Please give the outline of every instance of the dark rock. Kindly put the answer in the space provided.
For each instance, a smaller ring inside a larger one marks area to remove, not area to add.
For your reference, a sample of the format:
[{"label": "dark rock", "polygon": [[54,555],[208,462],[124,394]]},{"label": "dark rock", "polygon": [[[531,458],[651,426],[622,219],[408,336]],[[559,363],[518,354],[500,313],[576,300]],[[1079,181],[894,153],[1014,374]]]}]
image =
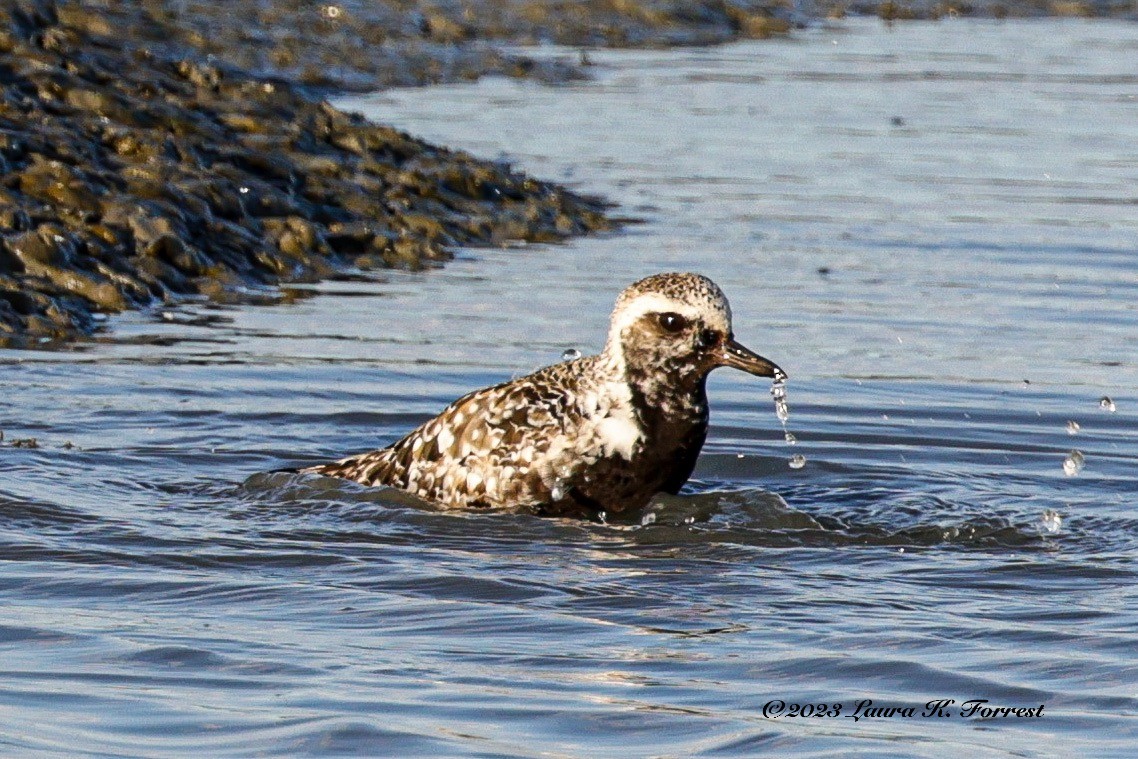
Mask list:
[{"label": "dark rock", "polygon": [[14,235],[2,241],[11,258],[17,262],[19,271],[33,273],[50,266],[67,266],[74,258],[74,246],[60,227],[44,224],[36,230]]},{"label": "dark rock", "polygon": [[74,209],[89,210],[96,210],[99,206],[97,189],[88,183],[81,173],[69,166],[57,160],[50,160],[39,154],[32,154],[32,162],[18,176],[18,187],[21,192],[32,198]]}]

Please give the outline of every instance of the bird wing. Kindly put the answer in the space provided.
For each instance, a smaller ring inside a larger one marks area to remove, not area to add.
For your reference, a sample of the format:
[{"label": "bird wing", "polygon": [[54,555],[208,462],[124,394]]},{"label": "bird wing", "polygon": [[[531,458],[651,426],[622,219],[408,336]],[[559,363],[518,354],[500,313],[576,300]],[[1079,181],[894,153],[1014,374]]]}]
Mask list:
[{"label": "bird wing", "polygon": [[351,457],[307,470],[371,485],[386,485],[403,489],[429,500],[457,506],[494,506],[533,502],[549,495],[536,462],[543,458],[543,446],[565,428],[570,397],[557,385],[536,385],[524,378],[467,394],[388,448]]}]

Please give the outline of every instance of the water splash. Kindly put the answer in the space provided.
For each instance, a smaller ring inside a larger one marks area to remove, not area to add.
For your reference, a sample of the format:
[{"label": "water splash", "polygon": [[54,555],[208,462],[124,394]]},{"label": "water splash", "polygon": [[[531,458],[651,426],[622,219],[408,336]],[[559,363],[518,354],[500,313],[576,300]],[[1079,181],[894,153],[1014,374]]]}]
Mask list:
[{"label": "water splash", "polygon": [[1049,534],[1055,534],[1059,532],[1062,526],[1062,516],[1056,511],[1052,509],[1047,509],[1040,515],[1039,525],[1041,532]]},{"label": "water splash", "polygon": [[566,497],[566,490],[564,482],[560,479],[557,479],[551,489],[551,499],[554,501],[560,501]]},{"label": "water splash", "polygon": [[[784,439],[787,445],[796,445],[798,441],[796,436],[788,430],[789,409],[787,399],[786,385],[787,379],[786,375],[780,372],[776,375],[770,391],[775,404],[776,416],[782,425],[784,433]],[[805,465],[806,459],[800,454],[796,454],[787,462],[792,469],[800,469]]]},{"label": "water splash", "polygon": [[1073,477],[1079,474],[1085,466],[1085,458],[1083,453],[1078,450],[1072,450],[1063,462],[1063,469],[1066,476]]},{"label": "water splash", "polygon": [[786,400],[786,376],[777,377],[772,385],[770,392],[774,401],[775,405],[776,416],[785,428],[789,415],[788,404]]},{"label": "water splash", "polygon": [[1066,430],[1069,435],[1074,435],[1078,434],[1081,428],[1078,422],[1072,420],[1068,420],[1066,424]]},{"label": "water splash", "polygon": [[561,356],[562,361],[572,361],[581,358],[582,354],[578,349],[570,348],[564,351]]},{"label": "water splash", "polygon": [[1116,412],[1116,403],[1108,396],[1103,396],[1099,402],[1100,408],[1112,413]]}]

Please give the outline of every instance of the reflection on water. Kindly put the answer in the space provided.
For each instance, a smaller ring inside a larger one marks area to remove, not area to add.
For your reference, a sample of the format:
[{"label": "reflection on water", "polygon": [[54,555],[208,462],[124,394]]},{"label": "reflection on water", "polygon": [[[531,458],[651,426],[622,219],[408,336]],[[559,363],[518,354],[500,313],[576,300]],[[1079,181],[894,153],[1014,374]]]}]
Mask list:
[{"label": "reflection on water", "polygon": [[[794,41],[668,52],[591,52],[597,82],[552,89],[504,81],[382,94],[353,104],[406,129],[605,193],[645,220],[621,236],[467,253],[441,271],[352,278],[265,294],[269,308],[205,303],[113,319],[106,339],[61,353],[1,352],[0,463],[0,710],[0,743],[16,755],[559,755],[1053,755],[1128,755],[1138,737],[1133,723],[1138,475],[1134,178],[1138,164],[1133,25],[1055,22],[850,25],[802,32]],[[442,511],[400,493],[275,471],[389,443],[462,393],[602,345],[613,298],[630,281],[666,268],[705,271],[729,294],[738,338],[784,366],[793,378],[794,433],[772,416],[765,383],[726,371],[711,377],[712,431],[688,491],[613,523]],[[1046,707],[1042,719],[764,719],[763,704],[773,700],[922,707],[930,699],[988,699],[997,706]]]}]

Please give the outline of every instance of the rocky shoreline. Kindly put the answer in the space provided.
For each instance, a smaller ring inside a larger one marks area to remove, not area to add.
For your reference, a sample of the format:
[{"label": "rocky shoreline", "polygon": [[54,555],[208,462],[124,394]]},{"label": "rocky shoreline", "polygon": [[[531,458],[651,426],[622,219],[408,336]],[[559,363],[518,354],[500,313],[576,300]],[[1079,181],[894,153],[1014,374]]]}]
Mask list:
[{"label": "rocky shoreline", "polygon": [[498,244],[513,240],[551,241],[612,227],[604,203],[525,176],[505,166],[439,147],[339,111],[285,78],[253,75],[219,60],[165,52],[115,39],[111,29],[91,29],[91,19],[79,5],[46,2],[9,3],[0,30],[0,339],[9,345],[42,345],[92,333],[100,325],[99,315],[202,295],[227,299],[280,282],[322,279],[350,268],[425,267],[450,257],[453,246]]},{"label": "rocky shoreline", "polygon": [[707,44],[784,34],[808,19],[860,11],[889,19],[964,16],[1135,15],[1132,1],[904,2],[787,4],[774,0],[670,2],[485,0],[303,2],[299,0],[0,0],[0,345],[48,345],[93,333],[105,314],[198,296],[241,299],[280,282],[320,279],[350,270],[389,267],[423,268],[447,259],[455,245],[497,245],[513,240],[552,241],[614,227],[605,203],[526,176],[507,166],[438,147],[339,111],[320,99],[329,92],[477,78],[490,73],[563,81],[585,76],[584,60],[537,61],[496,48],[495,43],[636,46]]}]

